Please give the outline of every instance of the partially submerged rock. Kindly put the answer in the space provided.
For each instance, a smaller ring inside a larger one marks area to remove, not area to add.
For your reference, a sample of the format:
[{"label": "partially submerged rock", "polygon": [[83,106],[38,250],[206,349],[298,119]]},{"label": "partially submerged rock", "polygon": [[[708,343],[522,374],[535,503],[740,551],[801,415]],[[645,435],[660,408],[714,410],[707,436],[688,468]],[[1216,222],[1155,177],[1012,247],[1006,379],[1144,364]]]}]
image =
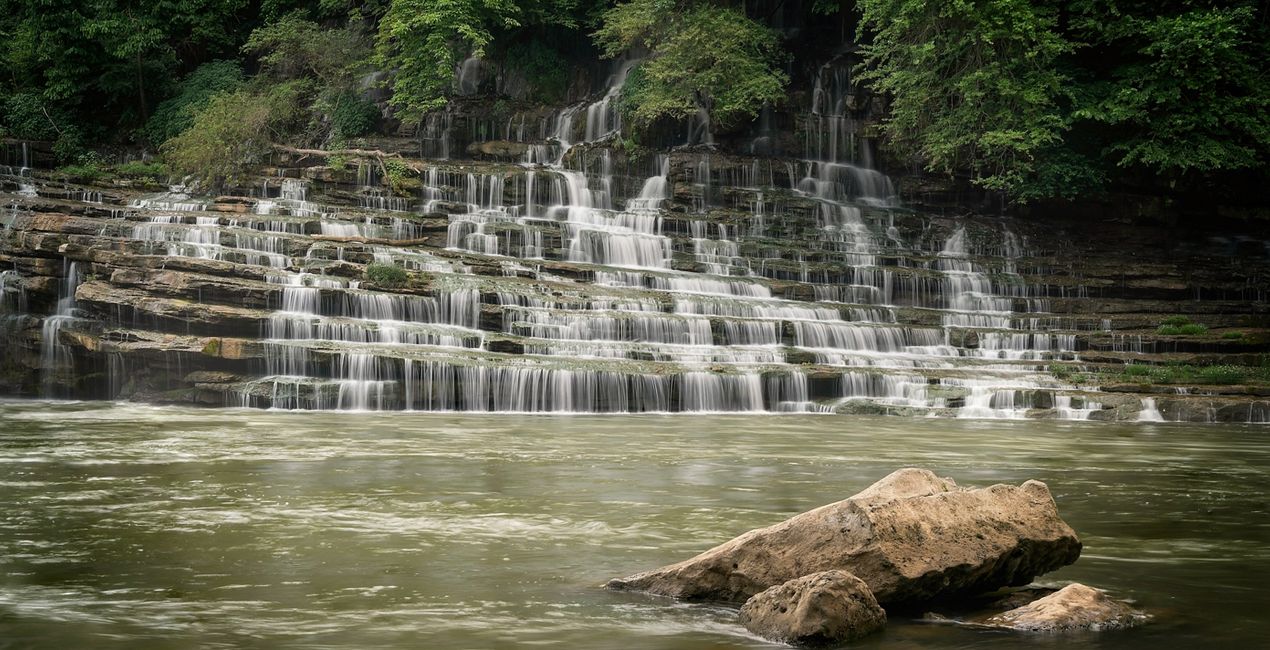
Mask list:
[{"label": "partially submerged rock", "polygon": [[1146,620],[1147,616],[1142,612],[1135,610],[1126,603],[1112,599],[1101,590],[1077,583],[1073,583],[1054,593],[1017,608],[990,617],[984,621],[986,625],[1030,632],[1098,631],[1120,629],[1136,626]]},{"label": "partially submerged rock", "polygon": [[748,630],[769,640],[803,646],[830,645],[855,640],[882,628],[886,622],[886,614],[862,580],[844,571],[832,570],[801,577],[770,588],[750,598],[740,610],[740,620]]},{"label": "partially submerged rock", "polygon": [[882,605],[914,603],[1026,584],[1035,576],[1072,563],[1078,558],[1082,546],[1075,533],[1060,517],[1046,484],[1030,480],[1019,486],[997,485],[980,489],[959,488],[951,479],[943,479],[926,470],[908,468],[895,472],[851,498],[809,511],[767,528],[754,530],[683,562],[609,582],[608,588],[638,590],[680,598],[741,603],[763,590],[812,573],[840,569],[860,577]]}]

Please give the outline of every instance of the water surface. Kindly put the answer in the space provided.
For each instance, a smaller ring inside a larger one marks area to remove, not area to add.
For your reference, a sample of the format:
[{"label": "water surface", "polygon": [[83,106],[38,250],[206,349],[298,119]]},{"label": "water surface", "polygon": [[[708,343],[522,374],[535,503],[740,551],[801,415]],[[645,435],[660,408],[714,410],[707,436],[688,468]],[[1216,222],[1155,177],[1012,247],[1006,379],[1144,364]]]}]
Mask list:
[{"label": "water surface", "polygon": [[[1138,630],[1075,638],[1083,648],[1253,647],[1270,637],[1264,587],[1270,575],[1270,430],[1255,426],[934,420],[821,416],[558,416],[277,412],[164,408],[106,403],[0,402],[0,648],[508,648],[519,647],[712,649],[771,647],[736,624],[734,610],[598,589],[605,579],[677,561],[744,531],[850,495],[900,466],[923,466],[972,486],[1037,478],[1050,484],[1061,512],[1086,543],[1079,563],[1039,579],[1045,585],[1084,581],[1157,612],[1157,623]],[[858,647],[904,649],[1053,647],[1073,641],[949,627],[894,617],[886,631]]]}]

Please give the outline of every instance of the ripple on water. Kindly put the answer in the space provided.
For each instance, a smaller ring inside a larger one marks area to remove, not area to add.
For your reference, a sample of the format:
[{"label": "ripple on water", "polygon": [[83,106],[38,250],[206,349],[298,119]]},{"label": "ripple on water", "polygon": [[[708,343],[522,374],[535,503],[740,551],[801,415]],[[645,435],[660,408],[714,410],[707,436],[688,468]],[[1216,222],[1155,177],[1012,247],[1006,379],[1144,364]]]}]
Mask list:
[{"label": "ripple on water", "polygon": [[[622,649],[651,646],[689,650],[766,647],[739,627],[732,610],[600,590],[604,579],[682,559],[742,532],[850,495],[899,466],[924,465],[967,486],[1043,479],[1087,546],[1082,562],[1043,579],[1054,586],[1078,579],[1152,605],[1198,613],[1181,627],[1161,625],[1099,641],[1109,647],[1159,650],[1215,645],[1251,647],[1270,633],[1257,597],[1264,583],[1251,569],[1270,561],[1270,521],[1264,495],[1270,491],[1270,444],[1262,428],[1232,426],[1156,427],[1095,423],[937,421],[833,417],[676,416],[590,417],[216,411],[109,404],[0,402],[0,502],[20,505],[0,512],[0,637],[11,631],[32,647],[393,647],[509,648],[530,645]],[[913,624],[897,616],[886,633],[867,642],[875,648],[1012,647],[1018,638]]]}]

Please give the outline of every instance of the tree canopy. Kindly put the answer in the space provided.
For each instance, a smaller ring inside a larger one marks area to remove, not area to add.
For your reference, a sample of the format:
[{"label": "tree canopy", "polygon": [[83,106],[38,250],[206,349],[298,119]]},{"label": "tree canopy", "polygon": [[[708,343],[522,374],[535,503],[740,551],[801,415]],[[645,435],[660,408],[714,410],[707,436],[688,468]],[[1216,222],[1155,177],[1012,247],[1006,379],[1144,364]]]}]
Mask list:
[{"label": "tree canopy", "polygon": [[870,40],[865,49],[864,78],[891,98],[891,110],[883,128],[894,151],[918,161],[932,171],[967,174],[976,184],[1005,191],[1017,199],[1069,196],[1089,191],[1113,176],[1153,175],[1177,180],[1191,174],[1266,168],[1270,141],[1270,85],[1265,62],[1270,61],[1264,8],[1259,19],[1253,2],[1139,2],[1132,0],[958,0],[860,0],[862,40]]},{"label": "tree canopy", "polygon": [[674,3],[667,0],[631,0],[605,12],[602,25],[594,34],[605,56],[615,57],[632,50],[646,50],[648,54],[629,86],[629,111],[638,122],[647,123],[662,117],[685,118],[704,110],[715,124],[728,124],[756,116],[763,105],[778,103],[784,98],[788,77],[781,68],[784,58],[778,33],[747,17],[742,11],[705,2]]}]

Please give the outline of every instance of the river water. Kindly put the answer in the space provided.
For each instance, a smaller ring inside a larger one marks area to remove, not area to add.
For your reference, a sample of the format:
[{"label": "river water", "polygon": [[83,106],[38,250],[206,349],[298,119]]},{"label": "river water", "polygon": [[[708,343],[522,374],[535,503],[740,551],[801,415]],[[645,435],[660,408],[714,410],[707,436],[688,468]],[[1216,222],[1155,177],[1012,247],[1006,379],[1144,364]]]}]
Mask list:
[{"label": "river water", "polygon": [[[1254,426],[933,420],[831,416],[535,416],[202,410],[103,403],[0,402],[0,648],[514,648],[518,647],[708,649],[769,647],[736,624],[734,610],[598,589],[608,579],[688,557],[746,530],[848,496],[900,466],[923,466],[972,486],[1037,478],[1050,484],[1062,514],[1086,543],[1080,562],[1039,579],[1050,586],[1082,580],[1157,613],[1152,626],[1076,639],[1083,648],[1254,647],[1270,638],[1265,585],[1270,573],[1270,430]],[[886,631],[859,644],[868,648],[1011,648],[1065,645],[1057,639],[964,629],[894,616]]]}]

